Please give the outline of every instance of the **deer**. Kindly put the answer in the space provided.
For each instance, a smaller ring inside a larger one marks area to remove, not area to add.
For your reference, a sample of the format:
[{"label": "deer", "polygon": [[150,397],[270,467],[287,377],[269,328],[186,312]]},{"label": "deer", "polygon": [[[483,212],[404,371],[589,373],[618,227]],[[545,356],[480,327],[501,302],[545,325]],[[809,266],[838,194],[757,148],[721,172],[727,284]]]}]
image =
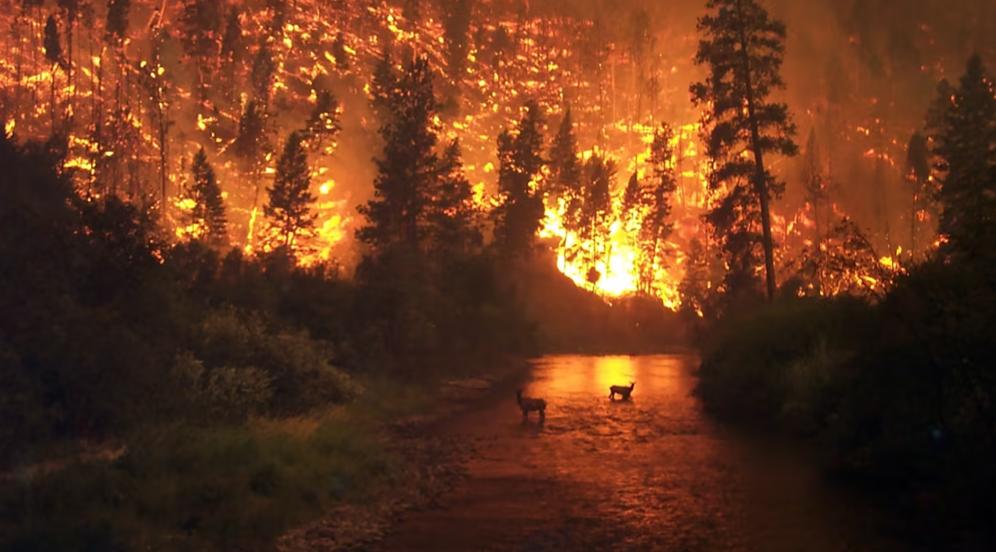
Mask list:
[{"label": "deer", "polygon": [[540,421],[545,420],[545,416],[546,400],[539,398],[533,398],[523,397],[521,388],[516,393],[517,403],[522,412],[524,418],[528,418],[529,412],[533,411],[537,411],[539,414]]},{"label": "deer", "polygon": [[630,386],[622,386],[616,385],[610,386],[610,390],[609,399],[614,400],[616,395],[618,394],[622,400],[629,400],[632,392],[635,386],[635,382],[630,382]]}]

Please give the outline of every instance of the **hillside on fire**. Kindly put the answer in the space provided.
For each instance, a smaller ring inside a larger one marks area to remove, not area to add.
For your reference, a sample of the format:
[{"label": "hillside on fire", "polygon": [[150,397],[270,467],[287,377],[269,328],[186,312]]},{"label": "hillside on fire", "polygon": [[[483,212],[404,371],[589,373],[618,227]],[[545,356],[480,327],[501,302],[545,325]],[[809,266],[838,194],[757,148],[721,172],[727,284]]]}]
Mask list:
[{"label": "hillside on fire", "polygon": [[996,546],[996,371],[996,4],[987,0],[674,0],[0,0],[0,550],[988,550]]}]

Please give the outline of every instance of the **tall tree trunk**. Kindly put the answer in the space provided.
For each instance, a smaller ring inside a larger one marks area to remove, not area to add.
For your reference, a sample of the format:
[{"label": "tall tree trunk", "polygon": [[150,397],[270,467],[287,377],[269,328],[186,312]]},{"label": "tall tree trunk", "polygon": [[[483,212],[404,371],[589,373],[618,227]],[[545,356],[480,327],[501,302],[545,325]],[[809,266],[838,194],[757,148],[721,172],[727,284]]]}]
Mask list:
[{"label": "tall tree trunk", "polygon": [[776,288],[775,272],[773,254],[773,242],[770,218],[770,201],[763,159],[763,151],[760,144],[760,132],[755,110],[755,102],[747,40],[743,26],[743,19],[741,6],[738,1],[737,6],[740,26],[739,35],[747,101],[748,117],[751,133],[751,147],[755,160],[754,186],[760,202],[762,231],[763,231],[763,245],[765,261],[766,283],[767,297],[769,302],[774,299]]}]

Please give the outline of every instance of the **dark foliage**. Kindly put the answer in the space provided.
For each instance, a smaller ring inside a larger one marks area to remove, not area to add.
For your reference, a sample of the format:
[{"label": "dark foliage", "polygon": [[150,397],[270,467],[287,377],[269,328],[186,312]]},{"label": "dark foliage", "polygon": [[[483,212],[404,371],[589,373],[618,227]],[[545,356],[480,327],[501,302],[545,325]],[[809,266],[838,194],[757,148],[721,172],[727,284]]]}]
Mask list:
[{"label": "dark foliage", "polygon": [[[709,73],[705,81],[692,85],[691,90],[695,104],[709,107],[703,119],[707,151],[715,166],[710,177],[710,184],[714,189],[724,185],[730,190],[707,216],[728,257],[729,269],[725,284],[727,293],[733,296],[750,293],[755,289],[754,270],[763,259],[765,265],[767,296],[770,300],[775,293],[774,245],[771,230],[769,203],[784,188],[765,167],[764,157],[772,154],[793,155],[798,151],[793,139],[795,128],[785,104],[769,101],[769,94],[785,86],[780,73],[784,53],[785,25],[770,18],[766,10],[753,0],[711,0],[706,4],[713,12],[699,20],[698,28],[703,35],[696,57],[696,63],[709,66]],[[750,158],[740,155],[743,150],[751,151]]]}]

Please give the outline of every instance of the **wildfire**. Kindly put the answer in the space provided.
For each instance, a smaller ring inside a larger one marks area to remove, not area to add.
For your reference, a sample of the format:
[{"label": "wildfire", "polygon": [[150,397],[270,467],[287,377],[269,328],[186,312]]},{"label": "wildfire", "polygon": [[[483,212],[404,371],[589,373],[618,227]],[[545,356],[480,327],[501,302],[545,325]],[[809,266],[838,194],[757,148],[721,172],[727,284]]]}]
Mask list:
[{"label": "wildfire", "polygon": [[[272,51],[274,72],[268,91],[273,107],[266,121],[272,142],[254,183],[229,155],[241,113],[250,96],[238,87],[225,98],[220,81],[206,84],[207,99],[200,102],[195,83],[196,63],[180,63],[155,53],[153,40],[142,36],[125,39],[116,53],[104,44],[104,33],[76,27],[76,49],[67,61],[71,73],[38,58],[41,38],[7,33],[2,40],[19,60],[0,64],[0,88],[22,108],[5,110],[4,133],[43,138],[59,122],[69,129],[69,152],[64,165],[83,190],[109,179],[115,183],[101,193],[125,193],[137,200],[157,200],[178,215],[195,209],[182,195],[182,183],[193,154],[202,146],[210,152],[228,203],[231,232],[246,253],[266,250],[258,238],[265,230],[262,193],[276,172],[275,154],[291,126],[299,126],[315,103],[318,83],[330,86],[341,101],[339,116],[344,118],[342,144],[369,144],[378,124],[370,112],[372,68],[385,50],[428,55],[450,107],[432,122],[442,138],[460,141],[474,200],[482,210],[492,206],[497,180],[496,135],[516,118],[525,98],[538,101],[550,131],[570,104],[576,117],[582,162],[597,152],[618,164],[619,172],[611,190],[611,221],[604,236],[585,242],[564,227],[564,204],[547,204],[539,237],[555,251],[558,269],[578,285],[612,299],[641,290],[639,231],[623,219],[623,192],[630,173],[646,179],[655,130],[667,118],[674,129],[670,166],[677,176],[667,260],[655,268],[649,291],[670,308],[680,307],[679,287],[692,240],[705,235],[702,217],[715,198],[708,185],[709,167],[700,138],[700,125],[676,87],[666,88],[653,99],[616,80],[633,62],[623,45],[604,44],[592,49],[581,43],[595,35],[594,22],[559,16],[523,17],[497,9],[473,23],[460,67],[451,67],[444,22],[426,5],[418,18],[384,0],[331,3],[320,0],[299,0],[288,4],[281,25],[272,26],[273,8],[247,10],[240,16],[244,53],[241,79],[248,81],[253,58],[264,46]],[[302,239],[297,262],[306,266],[332,262],[350,245],[356,222],[355,207],[369,193],[370,175],[356,166],[369,160],[369,151],[341,153],[343,146],[333,142],[312,155],[315,226],[312,235]],[[800,235],[816,226],[811,212],[781,213],[777,225],[783,236]],[[158,13],[159,0],[133,0],[135,20]],[[660,77],[666,82],[682,71],[678,55],[663,59]],[[200,235],[205,229],[192,225],[172,228],[178,240]],[[868,148],[864,156],[896,166],[895,158],[881,149]],[[0,15],[5,27],[26,30],[21,14]],[[880,258],[882,268],[899,271],[899,254]],[[864,137],[872,137],[874,125],[848,126]],[[95,3],[96,21],[103,21],[103,4]],[[655,105],[657,96],[668,98],[669,105]],[[164,52],[183,50],[172,42]],[[542,179],[532,185],[542,190]]]}]

